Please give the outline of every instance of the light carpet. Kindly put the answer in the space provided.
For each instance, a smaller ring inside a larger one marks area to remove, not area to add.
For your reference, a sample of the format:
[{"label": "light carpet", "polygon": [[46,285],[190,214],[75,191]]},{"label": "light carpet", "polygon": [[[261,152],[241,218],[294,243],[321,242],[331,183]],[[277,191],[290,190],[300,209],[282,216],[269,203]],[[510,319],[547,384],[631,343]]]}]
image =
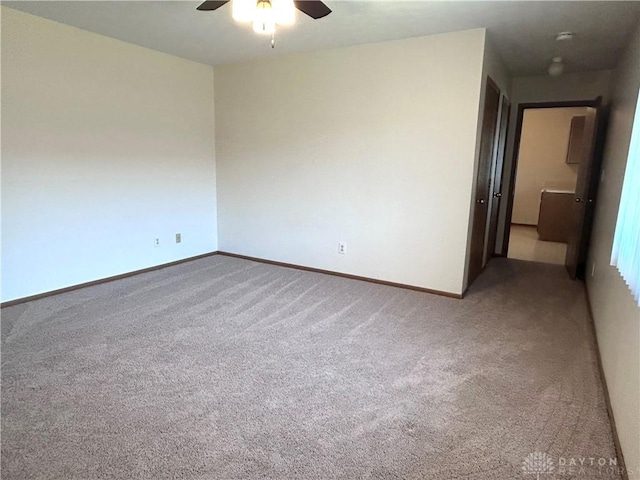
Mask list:
[{"label": "light carpet", "polygon": [[509,260],[494,260],[462,300],[216,255],[149,273],[2,309],[2,478],[11,479],[500,479],[536,478],[536,471],[522,462],[533,452],[547,453],[550,460],[539,478],[619,478],[613,469],[590,466],[574,475],[560,464],[574,458],[610,459],[615,456],[582,283],[570,281],[562,267]]}]

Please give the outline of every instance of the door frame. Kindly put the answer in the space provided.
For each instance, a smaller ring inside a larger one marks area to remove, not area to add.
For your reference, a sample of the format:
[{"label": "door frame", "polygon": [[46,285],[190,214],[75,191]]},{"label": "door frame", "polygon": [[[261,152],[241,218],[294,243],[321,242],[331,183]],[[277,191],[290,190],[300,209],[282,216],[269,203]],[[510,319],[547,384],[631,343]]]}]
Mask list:
[{"label": "door frame", "polygon": [[[489,222],[489,208],[488,196],[491,195],[492,172],[494,165],[497,140],[498,123],[500,118],[500,104],[503,93],[500,87],[488,74],[484,88],[484,100],[481,106],[482,112],[481,124],[479,132],[480,142],[477,163],[477,169],[474,176],[475,189],[472,199],[472,218],[468,249],[468,260],[466,268],[466,286],[469,287],[486,266],[485,259],[486,255],[488,226]],[[487,125],[487,107],[488,93],[491,89],[497,96],[497,102],[495,112],[495,119],[492,126],[493,130],[490,141],[489,157],[485,165],[483,165],[483,146],[487,145],[484,131]],[[482,166],[486,167],[487,179],[487,184],[486,198],[478,198],[481,194],[479,178],[484,170]],[[478,250],[474,248],[478,243],[473,240],[481,240],[482,248],[479,264],[474,261],[477,257]],[[484,219],[483,229],[479,230],[477,223]],[[485,209],[484,215],[480,215],[478,211],[483,205]]]},{"label": "door frame", "polygon": [[[517,177],[517,167],[521,138],[524,115],[524,111],[528,109],[564,108],[573,107],[589,107],[596,108],[597,104],[597,98],[590,100],[565,101],[549,102],[523,103],[517,104],[517,116],[514,141],[509,176],[510,180],[508,193],[502,245],[501,251],[495,256],[507,257],[509,245],[513,206],[515,190],[515,181]],[[503,180],[505,177],[505,172],[507,167],[506,162],[503,166]]]}]

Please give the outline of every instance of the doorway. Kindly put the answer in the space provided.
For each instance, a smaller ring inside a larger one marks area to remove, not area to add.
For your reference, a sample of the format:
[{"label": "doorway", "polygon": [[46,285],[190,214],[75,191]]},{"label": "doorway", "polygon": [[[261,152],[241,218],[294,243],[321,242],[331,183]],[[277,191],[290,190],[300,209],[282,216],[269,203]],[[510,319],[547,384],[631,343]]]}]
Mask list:
[{"label": "doorway", "polygon": [[567,220],[571,217],[581,157],[584,122],[588,107],[557,107],[553,108],[529,108],[524,111],[519,148],[517,155],[517,165],[507,258],[564,265],[571,226]]},{"label": "doorway", "polygon": [[600,98],[595,101],[534,104],[520,104],[518,110],[514,153],[502,255],[515,259],[565,265],[572,279],[583,275],[586,261],[586,249],[590,234],[592,213],[597,185],[598,159],[596,148],[600,121]]}]

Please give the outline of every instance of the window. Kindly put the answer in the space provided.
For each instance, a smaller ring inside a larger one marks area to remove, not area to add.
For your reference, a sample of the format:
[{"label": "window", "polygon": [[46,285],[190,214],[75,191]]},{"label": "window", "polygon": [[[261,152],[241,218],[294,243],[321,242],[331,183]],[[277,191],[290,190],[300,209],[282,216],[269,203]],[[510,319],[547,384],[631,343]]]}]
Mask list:
[{"label": "window", "polygon": [[640,91],[636,108],[622,192],[615,233],[612,255],[611,264],[617,267],[624,279],[631,289],[636,301],[640,304]]}]

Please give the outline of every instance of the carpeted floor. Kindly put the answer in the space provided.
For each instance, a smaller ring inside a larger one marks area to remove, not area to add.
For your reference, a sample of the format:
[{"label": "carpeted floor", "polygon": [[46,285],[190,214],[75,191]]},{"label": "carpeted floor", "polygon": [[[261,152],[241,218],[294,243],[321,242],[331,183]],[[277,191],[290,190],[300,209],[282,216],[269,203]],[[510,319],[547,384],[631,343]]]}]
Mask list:
[{"label": "carpeted floor", "polygon": [[509,260],[494,260],[462,301],[412,291],[219,256],[215,256],[118,281],[2,309],[2,479],[32,479],[488,479],[536,478],[535,470],[523,471],[523,461],[532,452],[547,452],[554,466],[552,475],[539,468],[540,478],[619,478],[615,473],[588,465],[574,475],[560,464],[574,458],[609,458],[615,456],[582,285],[569,280],[562,267]]}]

